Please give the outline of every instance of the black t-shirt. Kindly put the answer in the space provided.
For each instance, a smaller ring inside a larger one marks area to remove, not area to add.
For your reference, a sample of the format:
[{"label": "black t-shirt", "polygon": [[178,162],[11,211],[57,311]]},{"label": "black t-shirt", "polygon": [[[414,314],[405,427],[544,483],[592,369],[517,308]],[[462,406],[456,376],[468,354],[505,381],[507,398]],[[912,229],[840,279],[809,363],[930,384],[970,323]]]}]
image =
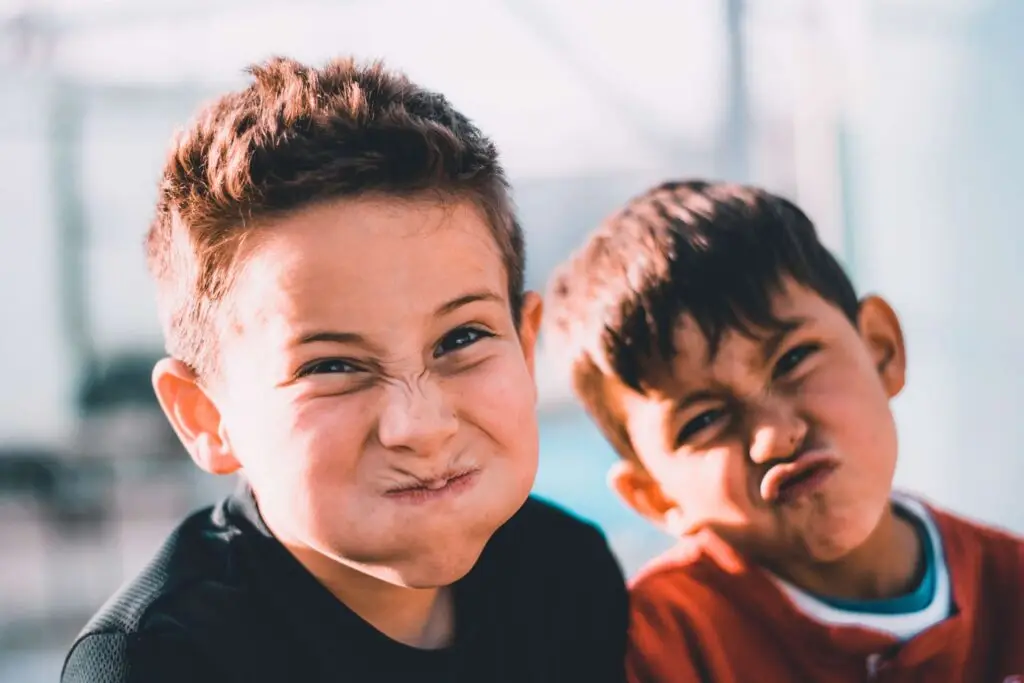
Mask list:
[{"label": "black t-shirt", "polygon": [[442,650],[421,650],[391,640],[357,616],[323,587],[274,539],[260,518],[250,492],[244,487],[218,505],[195,513],[174,531],[150,565],[101,609],[74,643],[63,668],[62,683],[266,682],[322,682],[526,683],[557,682],[618,683],[624,680],[623,664],[628,612],[623,575],[599,530],[534,497],[491,538],[475,568],[454,586],[456,634],[453,646]]}]

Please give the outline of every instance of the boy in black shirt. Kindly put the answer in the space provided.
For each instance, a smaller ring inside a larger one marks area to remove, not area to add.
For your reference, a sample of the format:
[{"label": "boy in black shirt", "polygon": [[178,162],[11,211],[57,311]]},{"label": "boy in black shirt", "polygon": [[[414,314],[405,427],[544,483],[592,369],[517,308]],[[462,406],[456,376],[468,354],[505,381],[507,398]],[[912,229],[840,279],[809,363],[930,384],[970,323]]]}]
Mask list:
[{"label": "boy in black shirt", "polygon": [[444,99],[383,68],[340,59],[319,70],[282,58],[251,68],[252,85],[216,100],[175,140],[164,170],[147,249],[169,356],[154,369],[154,388],[167,415],[197,465],[214,474],[244,473],[239,490],[220,505],[194,514],[173,533],[151,565],[107,604],[85,629],[68,655],[62,678],[65,682],[206,681],[621,681],[627,615],[622,575],[599,531],[530,496],[539,456],[532,364],[542,302],[523,288],[523,239],[494,146]]}]

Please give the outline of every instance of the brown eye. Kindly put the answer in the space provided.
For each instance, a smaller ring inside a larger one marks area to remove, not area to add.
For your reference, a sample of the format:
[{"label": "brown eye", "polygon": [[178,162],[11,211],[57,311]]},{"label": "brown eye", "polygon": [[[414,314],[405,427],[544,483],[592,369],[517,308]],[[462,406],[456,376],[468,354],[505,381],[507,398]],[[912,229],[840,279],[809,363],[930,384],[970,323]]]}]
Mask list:
[{"label": "brown eye", "polygon": [[437,345],[434,350],[433,355],[436,359],[443,356],[474,344],[482,339],[495,336],[489,332],[475,327],[464,326],[456,329],[446,335]]},{"label": "brown eye", "polygon": [[773,380],[785,375],[792,371],[807,358],[817,352],[821,348],[815,344],[805,344],[797,346],[783,354],[778,360],[773,370]]},{"label": "brown eye", "polygon": [[715,409],[706,411],[689,421],[680,431],[676,439],[676,447],[679,447],[702,431],[712,426],[725,416],[726,411],[722,409]]},{"label": "brown eye", "polygon": [[298,375],[300,377],[317,374],[348,374],[360,371],[360,369],[351,363],[342,359],[324,359],[308,363],[299,370]]}]

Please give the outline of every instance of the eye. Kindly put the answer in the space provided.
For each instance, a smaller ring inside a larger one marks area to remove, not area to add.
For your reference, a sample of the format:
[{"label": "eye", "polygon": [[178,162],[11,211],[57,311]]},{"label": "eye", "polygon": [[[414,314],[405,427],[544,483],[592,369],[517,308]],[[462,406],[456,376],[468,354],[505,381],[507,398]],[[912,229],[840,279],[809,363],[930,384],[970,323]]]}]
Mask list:
[{"label": "eye", "polygon": [[725,416],[726,412],[724,409],[713,409],[702,413],[685,424],[677,436],[676,441],[676,447],[680,446],[695,436],[699,433],[715,424]]},{"label": "eye", "polygon": [[815,344],[804,344],[795,347],[788,351],[779,358],[773,370],[773,379],[781,377],[789,373],[808,357],[817,352],[821,348]]},{"label": "eye", "polygon": [[332,359],[325,359],[314,361],[303,366],[297,374],[298,378],[316,374],[349,374],[360,371],[360,368],[345,360],[336,358]]},{"label": "eye", "polygon": [[435,348],[433,354],[434,358],[439,358],[453,352],[472,345],[484,338],[494,337],[493,334],[479,328],[466,326],[457,328],[444,336]]}]

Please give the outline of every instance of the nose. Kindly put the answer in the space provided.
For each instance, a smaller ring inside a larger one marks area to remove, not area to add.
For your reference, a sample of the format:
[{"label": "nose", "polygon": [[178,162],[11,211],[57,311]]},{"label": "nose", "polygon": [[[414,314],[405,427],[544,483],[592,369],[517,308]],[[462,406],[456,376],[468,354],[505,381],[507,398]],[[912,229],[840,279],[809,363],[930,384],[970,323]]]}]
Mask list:
[{"label": "nose", "polygon": [[417,381],[395,383],[387,387],[384,406],[381,412],[378,425],[378,439],[384,447],[392,450],[427,456],[437,454],[458,430],[458,419],[442,389],[432,382],[421,379]]},{"label": "nose", "polygon": [[801,447],[807,435],[808,425],[793,408],[782,401],[766,401],[752,412],[749,457],[756,464],[765,464],[778,460],[789,459]]}]

